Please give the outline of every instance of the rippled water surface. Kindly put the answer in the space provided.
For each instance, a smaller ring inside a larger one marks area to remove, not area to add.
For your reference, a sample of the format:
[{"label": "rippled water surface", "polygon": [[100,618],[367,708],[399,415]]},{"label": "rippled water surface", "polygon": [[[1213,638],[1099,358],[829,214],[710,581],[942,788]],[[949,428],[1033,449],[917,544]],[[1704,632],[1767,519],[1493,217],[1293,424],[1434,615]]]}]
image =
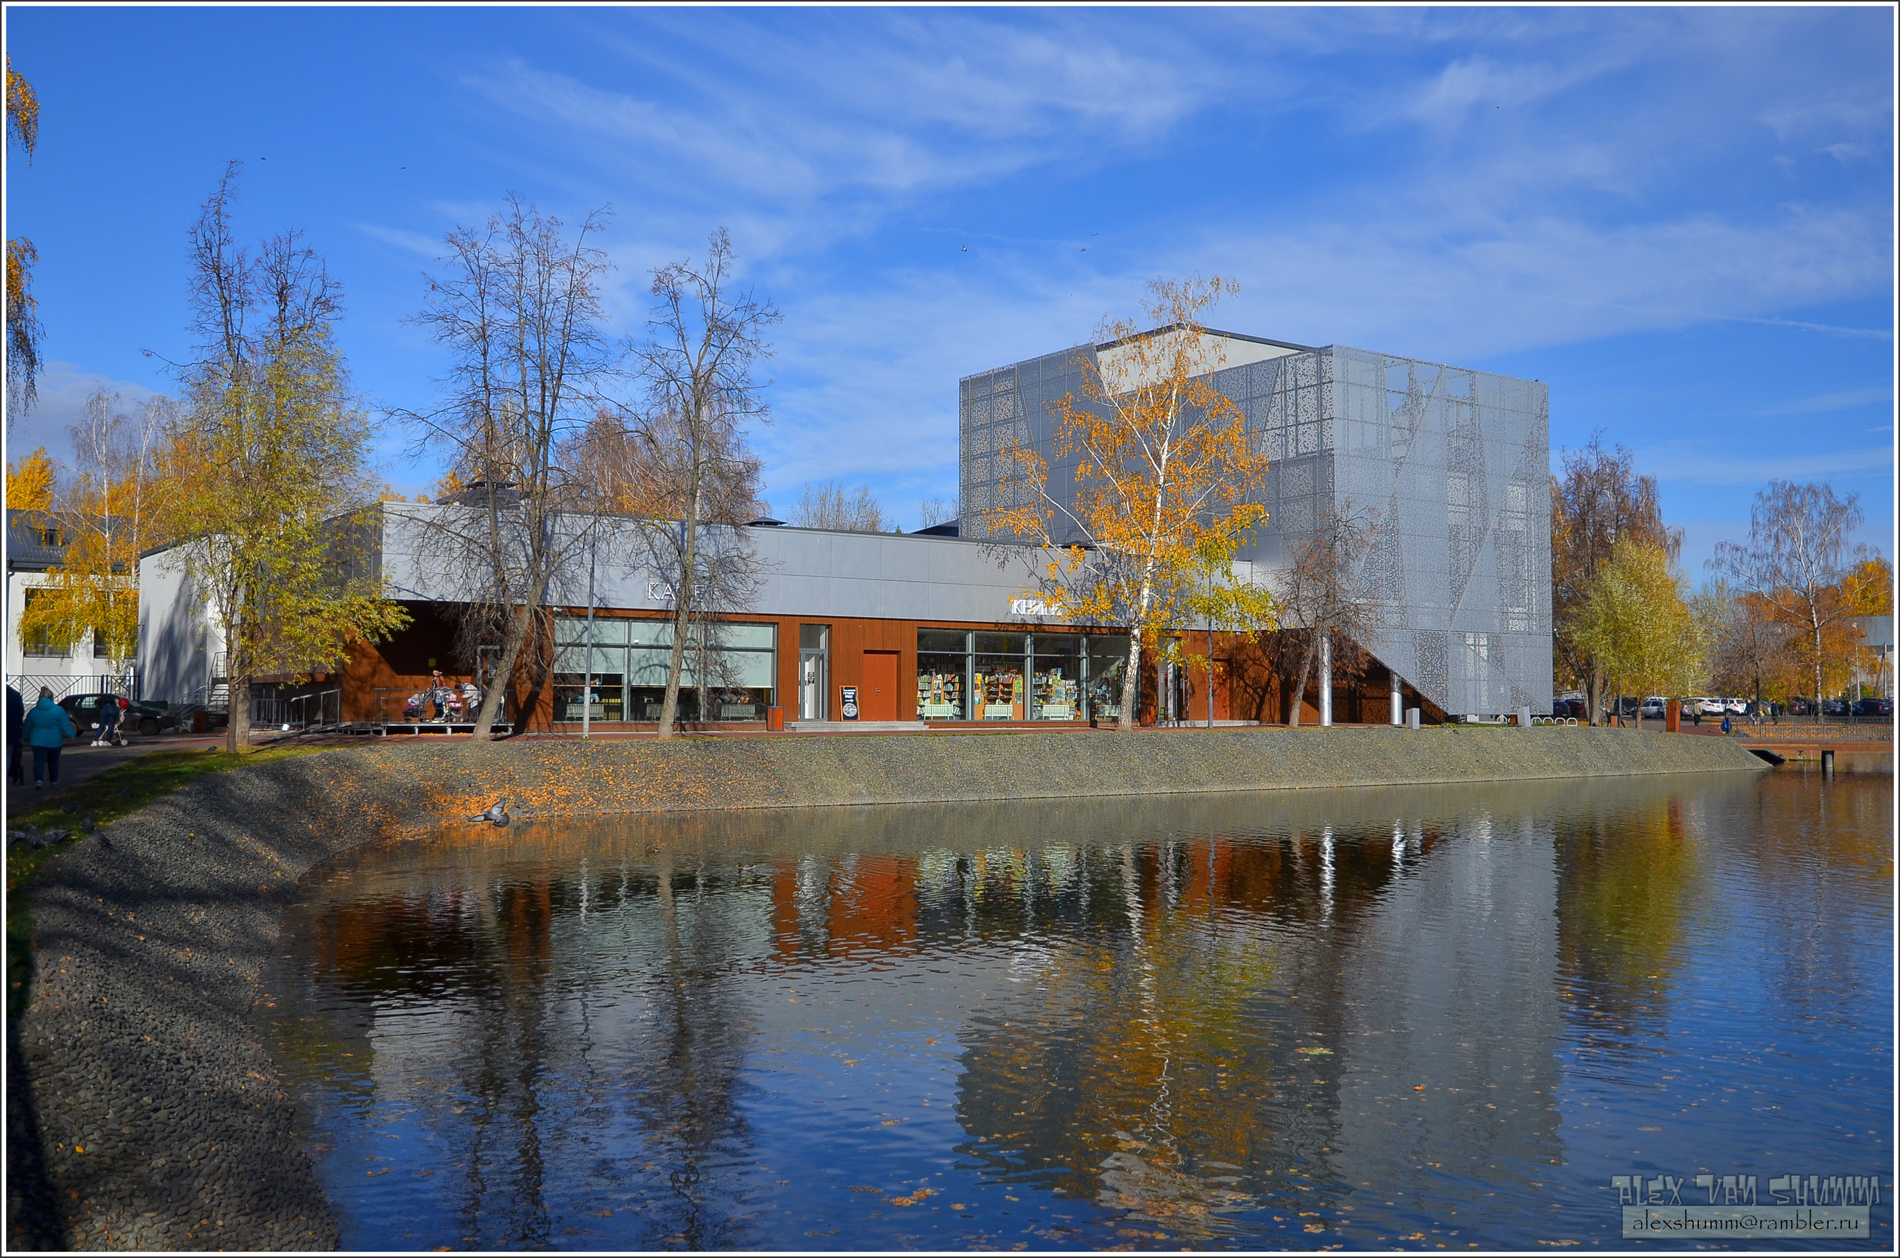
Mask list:
[{"label": "rippled water surface", "polygon": [[1612,1176],[1751,1175],[1813,1174],[1881,1176],[1871,1248],[1892,1248],[1892,779],[1773,775],[1561,785],[1320,792],[971,807],[811,810],[446,832],[316,870],[292,919],[268,1017],[348,1248],[1430,1248],[1626,1247]]}]

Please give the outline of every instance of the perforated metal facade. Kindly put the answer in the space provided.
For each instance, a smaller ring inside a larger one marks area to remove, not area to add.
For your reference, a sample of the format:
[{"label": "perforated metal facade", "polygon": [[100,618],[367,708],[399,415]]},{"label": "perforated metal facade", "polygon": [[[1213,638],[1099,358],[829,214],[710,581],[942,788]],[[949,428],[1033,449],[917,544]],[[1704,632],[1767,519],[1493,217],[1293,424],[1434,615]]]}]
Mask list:
[{"label": "perforated metal facade", "polygon": [[[1275,356],[1212,372],[1212,383],[1242,410],[1271,466],[1254,499],[1268,508],[1269,521],[1245,557],[1272,570],[1286,565],[1288,543],[1312,530],[1325,511],[1379,513],[1377,535],[1364,575],[1375,596],[1378,628],[1364,647],[1448,713],[1503,713],[1524,706],[1547,713],[1552,700],[1548,387],[1539,383],[1340,346],[1312,349],[1284,346]],[[984,513],[1007,504],[1005,451],[1011,441],[1024,442],[1051,458],[1055,425],[1049,403],[1079,389],[1097,350],[1083,346],[961,380],[961,487],[965,536],[981,536]],[[1049,488],[1059,499],[1073,496],[1073,465],[1051,462]],[[1251,354],[1272,343],[1245,338]]]}]

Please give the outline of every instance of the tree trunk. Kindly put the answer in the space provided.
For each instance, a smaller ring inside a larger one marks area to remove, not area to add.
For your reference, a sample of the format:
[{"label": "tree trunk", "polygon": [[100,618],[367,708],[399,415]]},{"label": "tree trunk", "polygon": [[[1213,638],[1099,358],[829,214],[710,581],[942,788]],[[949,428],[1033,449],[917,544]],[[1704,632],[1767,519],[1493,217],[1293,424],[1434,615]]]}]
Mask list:
[{"label": "tree trunk", "polygon": [[227,654],[227,751],[233,754],[240,754],[247,750],[251,726],[250,719],[250,678],[236,676],[230,668]]},{"label": "tree trunk", "polygon": [[1594,727],[1600,724],[1599,714],[1602,700],[1603,680],[1600,670],[1593,665],[1585,681],[1587,712],[1587,724]]},{"label": "tree trunk", "polygon": [[[523,650],[531,653],[528,690],[520,705],[520,712],[532,713],[538,709],[540,698],[548,682],[552,663],[552,639],[541,631],[548,626],[536,623],[545,617],[545,608],[538,608],[530,617],[523,639]],[[511,729],[511,736],[521,733],[521,729]]]},{"label": "tree trunk", "polygon": [[482,704],[471,735],[471,741],[483,740],[490,736],[506,691],[512,687],[514,673],[532,612],[525,602],[508,621],[495,674],[484,692]]},{"label": "tree trunk", "polygon": [[1296,729],[1300,723],[1301,710],[1304,700],[1304,691],[1313,658],[1315,642],[1312,632],[1308,631],[1306,647],[1303,652],[1297,683],[1292,692],[1287,724]]},{"label": "tree trunk", "polygon": [[1818,617],[1810,616],[1813,626],[1814,648],[1814,697],[1817,725],[1825,727],[1825,705],[1822,693],[1823,676],[1822,641],[1821,627]]},{"label": "tree trunk", "polygon": [[[667,685],[661,712],[658,736],[663,739],[671,738],[674,733],[686,641],[693,600],[693,577],[696,567],[697,519],[701,503],[700,475],[696,472],[686,520],[682,522],[684,538],[680,553],[680,569],[676,576],[674,630]],[[699,677],[701,719],[705,714],[706,679],[703,675]]]},{"label": "tree trunk", "polygon": [[1134,728],[1135,710],[1139,700],[1141,645],[1140,632],[1131,630],[1129,651],[1122,688],[1121,710],[1117,727],[1120,731],[1127,732]]}]

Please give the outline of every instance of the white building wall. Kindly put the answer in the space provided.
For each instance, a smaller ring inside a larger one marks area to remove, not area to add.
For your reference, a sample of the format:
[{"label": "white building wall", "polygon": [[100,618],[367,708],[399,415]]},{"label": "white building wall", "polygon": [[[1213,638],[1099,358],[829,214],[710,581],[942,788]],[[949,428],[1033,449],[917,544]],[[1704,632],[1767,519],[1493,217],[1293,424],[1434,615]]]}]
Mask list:
[{"label": "white building wall", "polygon": [[29,590],[45,585],[44,573],[36,571],[11,571],[7,573],[5,667],[8,683],[18,688],[29,706],[41,685],[52,689],[56,698],[69,694],[118,689],[118,681],[109,658],[93,656],[92,634],[86,634],[66,652],[58,655],[28,654],[24,648],[19,626]]},{"label": "white building wall", "polygon": [[145,555],[140,562],[139,665],[141,697],[175,703],[183,701],[211,681],[225,649],[222,637],[185,569],[182,547]]}]

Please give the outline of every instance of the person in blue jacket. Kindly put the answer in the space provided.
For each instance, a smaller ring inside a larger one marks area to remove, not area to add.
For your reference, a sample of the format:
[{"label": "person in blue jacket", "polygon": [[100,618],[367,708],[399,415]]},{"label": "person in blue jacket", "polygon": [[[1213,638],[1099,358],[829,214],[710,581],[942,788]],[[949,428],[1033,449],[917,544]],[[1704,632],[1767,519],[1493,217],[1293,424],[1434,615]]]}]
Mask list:
[{"label": "person in blue jacket", "polygon": [[42,686],[37,704],[24,717],[22,728],[26,743],[33,749],[35,789],[41,789],[46,779],[58,785],[58,768],[60,751],[66,741],[75,737],[77,732],[65,710],[54,703],[50,688]]}]

